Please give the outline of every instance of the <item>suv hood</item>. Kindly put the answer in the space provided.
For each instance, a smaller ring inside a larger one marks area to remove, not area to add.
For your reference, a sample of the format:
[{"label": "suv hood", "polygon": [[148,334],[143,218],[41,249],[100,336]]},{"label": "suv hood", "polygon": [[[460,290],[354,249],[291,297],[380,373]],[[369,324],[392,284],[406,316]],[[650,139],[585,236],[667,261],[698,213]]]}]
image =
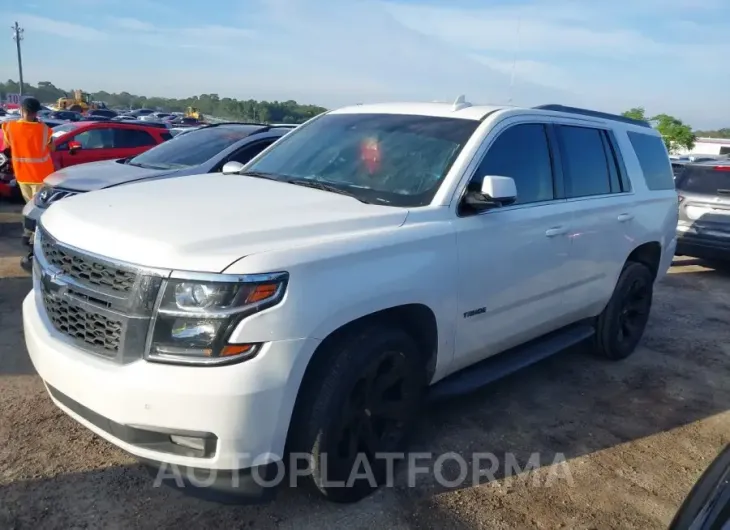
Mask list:
[{"label": "suv hood", "polygon": [[52,204],[42,217],[42,225],[59,241],[99,255],[145,266],[204,272],[221,272],[234,262],[247,255],[319,242],[327,238],[343,238],[356,232],[397,227],[405,221],[408,209],[362,203],[350,197],[320,190],[239,175],[208,174],[204,180],[192,176],[143,182],[132,186],[122,186],[74,196]]},{"label": "suv hood", "polygon": [[55,187],[84,192],[96,190],[135,180],[165,175],[176,171],[167,169],[163,170],[141,168],[136,166],[120,163],[115,160],[102,161],[76,165],[58,170],[45,179],[44,184]]}]

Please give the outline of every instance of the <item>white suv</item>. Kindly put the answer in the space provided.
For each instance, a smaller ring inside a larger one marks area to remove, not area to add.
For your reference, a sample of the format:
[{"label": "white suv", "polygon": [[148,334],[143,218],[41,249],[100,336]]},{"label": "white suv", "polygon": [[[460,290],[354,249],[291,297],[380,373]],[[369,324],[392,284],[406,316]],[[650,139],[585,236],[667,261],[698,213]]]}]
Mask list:
[{"label": "white suv", "polygon": [[56,405],[88,428],[151,465],[175,464],[170,481],[209,486],[195,490],[266,499],[290,455],[311,454],[308,482],[334,501],[357,501],[375,488],[371,476],[350,480],[354,464],[365,458],[379,485],[386,474],[382,453],[402,451],[423,399],[463,393],[575,343],[589,340],[601,356],[618,360],[634,352],[648,320],[654,283],[666,274],[675,250],[678,204],[669,159],[660,135],[645,123],[594,111],[551,105],[535,108],[472,106],[460,99],[453,103],[359,105],[328,112],[311,120],[254,158],[239,174],[195,176],[142,183],[84,194],[53,204],[42,216],[35,244],[34,287],[23,305],[28,353]]}]

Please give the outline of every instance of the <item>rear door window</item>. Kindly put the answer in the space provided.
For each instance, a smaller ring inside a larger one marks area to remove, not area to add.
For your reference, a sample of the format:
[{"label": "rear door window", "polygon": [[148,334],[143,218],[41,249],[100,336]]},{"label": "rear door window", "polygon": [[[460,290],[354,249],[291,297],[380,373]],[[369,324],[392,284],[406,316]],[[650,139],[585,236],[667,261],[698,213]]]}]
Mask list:
[{"label": "rear door window", "polygon": [[561,157],[566,180],[566,197],[573,198],[610,194],[612,190],[612,181],[616,181],[617,176],[615,165],[612,171],[609,166],[609,160],[614,164],[613,156],[606,152],[607,144],[602,130],[594,128],[560,125],[557,130],[561,145]]},{"label": "rear door window", "polygon": [[666,148],[662,139],[658,136],[645,134],[634,132],[628,132],[628,136],[639,161],[647,186],[651,190],[667,190],[675,188],[674,180],[674,176],[682,171],[680,167],[673,170]]},{"label": "rear door window", "polygon": [[676,186],[678,190],[696,194],[716,196],[721,195],[730,197],[730,166],[696,166],[689,163],[684,169],[682,175],[678,177]]},{"label": "rear door window", "polygon": [[146,131],[134,129],[124,129],[120,128],[114,130],[115,136],[115,147],[120,148],[131,148],[156,145],[157,143],[152,135]]}]

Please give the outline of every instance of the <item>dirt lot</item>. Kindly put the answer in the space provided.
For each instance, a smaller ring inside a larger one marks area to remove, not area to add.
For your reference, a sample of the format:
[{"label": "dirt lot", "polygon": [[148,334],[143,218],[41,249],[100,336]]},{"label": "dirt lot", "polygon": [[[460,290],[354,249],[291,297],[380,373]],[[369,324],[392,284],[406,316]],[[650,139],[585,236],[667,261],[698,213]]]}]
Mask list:
[{"label": "dirt lot", "polygon": [[[627,528],[665,528],[694,481],[730,438],[730,272],[717,270],[691,260],[678,261],[665,281],[657,289],[652,319],[641,350],[626,362],[610,363],[593,358],[580,348],[563,353],[472,395],[429,409],[415,440],[415,450],[438,453],[456,451],[468,460],[474,452],[492,452],[500,462],[496,480],[447,490],[427,475],[420,478],[413,489],[402,472],[394,485],[353,506],[330,505],[299,489],[283,488],[274,504],[259,507],[223,506],[185,497],[167,488],[153,488],[151,480],[133,459],[76,424],[53,406],[28,358],[22,337],[21,302],[31,282],[17,265],[21,252],[18,208],[0,205],[0,528],[160,528],[181,525],[204,528],[452,528],[561,528],[580,529]],[[523,469],[532,453],[539,453],[542,467],[521,478],[505,477],[504,464],[512,453]],[[562,467],[548,466],[562,454],[568,462]]]}]

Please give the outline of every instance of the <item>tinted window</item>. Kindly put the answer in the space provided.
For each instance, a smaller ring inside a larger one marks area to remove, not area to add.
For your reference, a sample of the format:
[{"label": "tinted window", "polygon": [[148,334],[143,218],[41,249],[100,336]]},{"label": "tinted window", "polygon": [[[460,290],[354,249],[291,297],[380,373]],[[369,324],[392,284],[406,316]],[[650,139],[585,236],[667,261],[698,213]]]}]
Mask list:
[{"label": "tinted window", "polygon": [[77,134],[72,140],[80,143],[83,149],[101,149],[112,148],[115,146],[114,139],[114,130],[107,127],[92,129]]},{"label": "tinted window", "polygon": [[139,166],[166,169],[191,167],[199,165],[211,159],[222,151],[250,134],[254,129],[247,127],[233,127],[219,126],[192,131],[157,146],[144,153],[133,158],[130,163]]},{"label": "tinted window", "polygon": [[562,146],[562,161],[566,179],[566,197],[581,197],[606,194],[611,192],[609,168],[601,130],[583,127],[566,126],[560,125],[558,131]]},{"label": "tinted window", "polygon": [[633,132],[629,132],[628,136],[635,151],[644,175],[647,186],[650,190],[657,190],[674,189],[674,175],[665,145],[661,137]]},{"label": "tinted window", "polygon": [[157,145],[155,139],[146,131],[131,129],[115,129],[115,147],[120,148],[131,148],[144,146]]},{"label": "tinted window", "polygon": [[723,194],[730,194],[730,166],[721,166],[721,169],[717,169],[713,166],[697,166],[690,164],[686,165],[682,174],[677,179],[676,186],[678,190],[693,193],[711,195],[719,195],[718,190],[723,190]]},{"label": "tinted window", "polygon": [[401,206],[422,206],[430,202],[454,160],[479,124],[476,120],[412,115],[355,113],[351,114],[327,114],[288,134],[248,169],[272,174],[283,179],[293,178],[325,183],[342,189],[368,202]]},{"label": "tinted window", "polygon": [[244,164],[248,162],[260,153],[275,141],[277,139],[270,139],[261,141],[248,146],[235,153],[230,157],[230,161],[236,161]]},{"label": "tinted window", "polygon": [[514,179],[517,191],[517,203],[522,204],[550,200],[554,198],[553,176],[549,146],[545,126],[541,124],[521,124],[509,128],[500,134],[489,148],[476,173],[470,188],[478,192],[483,176],[506,176]]}]

